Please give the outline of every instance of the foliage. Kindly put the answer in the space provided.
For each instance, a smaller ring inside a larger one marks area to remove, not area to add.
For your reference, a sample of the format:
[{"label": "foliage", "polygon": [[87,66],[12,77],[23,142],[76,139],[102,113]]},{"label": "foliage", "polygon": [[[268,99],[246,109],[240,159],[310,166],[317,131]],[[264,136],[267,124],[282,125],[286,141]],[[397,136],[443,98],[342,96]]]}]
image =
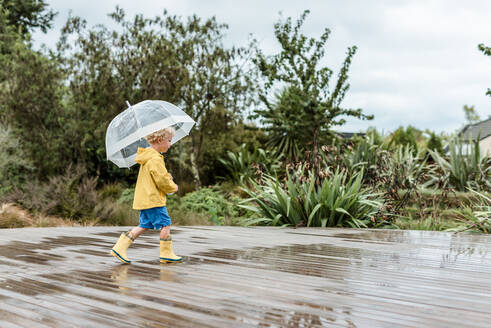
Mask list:
[{"label": "foliage", "polygon": [[[483,52],[483,54],[487,56],[491,56],[491,47],[488,47],[481,43],[481,44],[478,45],[478,49],[482,52]],[[485,95],[491,96],[491,90],[489,87]]]},{"label": "foliage", "polygon": [[480,149],[478,140],[471,140],[467,143],[462,142],[460,139],[456,139],[449,144],[449,154],[448,158],[444,157],[438,153],[430,150],[431,155],[442,174],[441,177],[434,176],[433,181],[440,179],[443,187],[449,186],[461,191],[465,191],[468,187],[474,190],[491,190],[491,156],[487,154],[482,155]]},{"label": "foliage", "polygon": [[417,194],[423,183],[427,178],[426,158],[422,160],[415,156],[412,148],[408,145],[404,146],[400,145],[393,152],[382,152],[377,163],[370,168],[371,175],[367,176],[367,183],[371,183],[372,187],[382,193],[383,193],[384,205],[380,210],[380,214],[386,222],[390,222],[394,217],[400,214],[403,209],[414,195]]},{"label": "foliage", "polygon": [[418,151],[418,148],[416,139],[415,135],[416,129],[411,126],[407,126],[405,130],[403,127],[399,127],[392,135],[389,145],[394,146],[409,146],[413,149],[413,154],[416,155]]},{"label": "foliage", "polygon": [[465,114],[466,120],[468,124],[474,124],[480,121],[480,118],[478,114],[476,113],[475,108],[474,106],[463,105],[463,110]]},{"label": "foliage", "polygon": [[[266,81],[264,91],[260,91],[259,97],[267,109],[257,110],[255,117],[261,117],[263,122],[271,132],[276,139],[288,135],[291,140],[298,140],[299,148],[311,149],[313,158],[317,158],[320,136],[328,131],[331,126],[345,124],[345,119],[340,117],[351,116],[363,119],[372,119],[374,116],[364,115],[361,109],[347,109],[341,107],[341,103],[350,86],[347,82],[349,69],[352,58],[356,51],[356,46],[348,48],[347,54],[333,89],[329,88],[333,71],[327,67],[318,67],[325,54],[325,46],[331,30],[326,29],[318,40],[314,38],[309,38],[299,32],[309,11],[305,11],[294,25],[290,17],[283,22],[279,21],[274,25],[275,35],[281,47],[281,52],[269,58],[259,51],[254,61]],[[268,98],[268,93],[272,87],[277,85],[286,86],[281,95],[277,97],[276,103],[272,103]]]},{"label": "foliage", "polygon": [[65,127],[61,123],[66,115],[62,106],[63,76],[55,61],[40,53],[32,50],[24,43],[17,41],[10,48],[8,54],[0,54],[0,61],[3,65],[0,74],[0,105],[1,113],[0,117],[4,124],[10,126],[11,136],[19,141],[20,146],[34,166],[38,177],[43,177],[58,172],[74,159],[69,156],[69,141],[61,136]]},{"label": "foliage", "polygon": [[70,17],[64,28],[56,56],[68,74],[70,87],[68,101],[71,119],[66,122],[68,137],[72,142],[72,154],[81,162],[85,164],[90,175],[99,175],[101,180],[105,182],[123,178],[129,183],[135,182],[135,172],[120,170],[106,160],[104,142],[105,130],[111,119],[121,111],[126,100],[135,103],[145,99],[164,99],[180,106],[197,122],[191,134],[191,142],[179,146],[181,154],[189,154],[189,158],[183,159],[188,166],[183,173],[184,178],[194,177],[198,188],[200,184],[199,169],[203,144],[218,124],[234,125],[240,112],[251,102],[251,74],[242,74],[241,65],[249,50],[242,48],[225,48],[222,43],[223,35],[226,25],[218,23],[215,18],[204,20],[194,15],[185,19],[165,13],[152,19],[138,15],[132,20],[126,20],[124,11],[118,7],[110,16],[120,27],[112,31],[101,25],[88,30],[86,21],[78,17]]},{"label": "foliage", "polygon": [[[228,152],[232,152],[236,153],[240,151],[242,144],[247,144],[248,149],[255,152],[255,149],[259,148],[265,143],[266,137],[263,131],[252,125],[241,123],[233,123],[224,119],[222,120],[217,118],[213,129],[209,129],[204,140],[200,158],[198,159],[200,176],[203,185],[212,185],[218,183],[228,172],[226,168],[220,160],[222,158],[226,158]],[[273,159],[268,156],[266,161],[273,161]]]},{"label": "foliage", "polygon": [[376,221],[374,216],[383,203],[376,194],[370,193],[362,186],[362,174],[357,174],[349,178],[345,173],[337,171],[330,176],[324,179],[320,185],[316,184],[312,173],[307,177],[298,174],[288,175],[284,185],[274,178],[265,178],[262,185],[255,184],[253,189],[243,188],[251,197],[244,202],[256,204],[255,206],[241,205],[241,207],[254,211],[262,216],[258,219],[248,220],[248,224],[259,223],[270,225],[320,227],[348,226],[355,227],[363,227],[374,226]]},{"label": "foliage", "polygon": [[45,33],[51,28],[53,19],[57,14],[51,10],[48,10],[48,4],[43,0],[0,0],[0,10],[4,9],[6,13],[7,23],[12,26],[23,35],[25,35],[29,32],[37,28],[41,29]]},{"label": "foliage", "polygon": [[432,132],[431,131],[427,144],[427,149],[438,153],[442,155],[444,154],[444,152],[442,138],[436,135],[436,133]]},{"label": "foliage", "polygon": [[363,176],[362,182],[364,186],[369,187],[383,194],[382,198],[384,204],[377,213],[386,223],[390,223],[396,215],[399,215],[408,202],[428,179],[429,169],[425,158],[421,159],[413,154],[412,147],[400,145],[394,149],[386,149],[387,143],[376,144],[376,137],[368,134],[366,137],[354,142],[338,146],[334,145],[328,147],[322,146],[322,167],[326,168],[320,171],[319,175],[329,175],[329,167],[345,172],[350,176],[358,174]]},{"label": "foliage", "polygon": [[134,213],[130,212],[128,207],[117,203],[111,198],[102,198],[96,188],[97,182],[97,178],[92,178],[85,176],[85,170],[82,166],[75,167],[69,166],[62,175],[50,177],[47,182],[43,183],[36,181],[29,182],[24,189],[17,189],[5,197],[5,201],[16,203],[35,214],[50,215],[71,219],[81,222],[97,220],[101,223],[118,224],[122,224],[134,222]]},{"label": "foliage", "polygon": [[491,233],[491,198],[483,193],[481,193],[471,190],[471,192],[476,193],[480,198],[480,202],[475,209],[467,206],[460,210],[455,211],[458,220],[464,223],[464,226],[453,230],[458,231],[470,230],[475,231],[487,233]]},{"label": "foliage", "polygon": [[[199,169],[199,161],[203,148],[204,140],[211,134],[210,130],[214,130],[217,125],[227,124],[232,125],[239,119],[239,114],[254,102],[253,92],[254,88],[254,73],[251,69],[245,75],[243,70],[252,47],[236,47],[226,48],[223,44],[224,30],[229,27],[225,24],[218,24],[215,17],[202,22],[195,14],[185,22],[175,19],[168,19],[167,27],[171,30],[169,41],[176,46],[179,61],[183,71],[185,86],[179,90],[179,101],[183,106],[185,111],[197,122],[191,135],[190,160],[195,183],[197,188],[201,188],[201,179]],[[216,112],[221,112],[225,119],[217,120]]]},{"label": "foliage", "polygon": [[215,188],[208,188],[204,187],[199,190],[189,193],[182,197],[174,199],[169,197],[168,202],[168,209],[174,213],[184,212],[185,213],[192,213],[204,215],[208,218],[209,222],[215,225],[220,225],[229,224],[233,225],[238,224],[239,217],[249,217],[253,214],[248,210],[237,207],[240,198],[233,196],[227,197],[220,192]]},{"label": "foliage", "polygon": [[273,156],[270,152],[266,151],[261,148],[256,148],[253,153],[249,151],[246,144],[242,144],[238,152],[228,152],[226,157],[219,160],[224,165],[228,172],[228,176],[234,183],[241,184],[247,184],[258,174],[262,174],[264,173],[273,175],[280,168],[280,158]]},{"label": "foliage", "polygon": [[0,124],[0,152],[2,155],[0,158],[0,199],[3,194],[11,192],[14,187],[19,187],[25,184],[28,178],[33,173],[34,167],[26,155],[24,150],[20,147],[19,140],[12,135],[11,129]]},{"label": "foliage", "polygon": [[363,171],[365,180],[373,171],[379,169],[378,165],[383,157],[386,153],[382,145],[377,143],[377,137],[373,134],[369,134],[364,138],[355,139],[352,145],[348,144],[343,154],[335,155],[342,159],[342,167],[343,167],[353,174],[357,172]]},{"label": "foliage", "polygon": [[402,229],[407,230],[416,230],[439,231],[451,231],[456,227],[458,222],[446,218],[441,215],[435,216],[426,216],[422,217],[418,215],[414,216],[401,216],[397,217],[394,221],[389,227],[390,228]]},{"label": "foliage", "polygon": [[229,203],[224,196],[210,188],[201,188],[200,190],[188,194],[181,199],[180,204],[180,209],[201,213],[205,213],[209,215],[209,220],[216,225],[222,225],[224,221],[225,216],[232,217],[236,215],[236,211]]}]

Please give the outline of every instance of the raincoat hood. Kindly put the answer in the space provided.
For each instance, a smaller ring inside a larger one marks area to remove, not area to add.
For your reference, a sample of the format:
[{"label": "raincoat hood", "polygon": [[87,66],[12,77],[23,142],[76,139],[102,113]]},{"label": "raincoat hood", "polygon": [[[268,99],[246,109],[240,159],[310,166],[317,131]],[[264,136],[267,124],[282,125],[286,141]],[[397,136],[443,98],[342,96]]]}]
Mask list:
[{"label": "raincoat hood", "polygon": [[150,159],[154,158],[158,158],[163,159],[163,156],[154,149],[150,147],[148,148],[141,148],[139,147],[137,151],[137,156],[135,160],[135,162],[141,165],[143,165],[147,163]]}]

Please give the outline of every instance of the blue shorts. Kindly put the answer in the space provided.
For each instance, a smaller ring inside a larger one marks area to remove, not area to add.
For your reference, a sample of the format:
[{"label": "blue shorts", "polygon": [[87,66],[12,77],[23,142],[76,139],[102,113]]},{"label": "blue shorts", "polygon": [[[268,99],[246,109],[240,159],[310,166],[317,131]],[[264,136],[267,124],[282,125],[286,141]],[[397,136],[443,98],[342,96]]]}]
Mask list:
[{"label": "blue shorts", "polygon": [[160,230],[162,227],[171,226],[171,219],[165,206],[161,207],[157,207],[143,210],[140,211],[139,222],[139,227],[143,228]]}]

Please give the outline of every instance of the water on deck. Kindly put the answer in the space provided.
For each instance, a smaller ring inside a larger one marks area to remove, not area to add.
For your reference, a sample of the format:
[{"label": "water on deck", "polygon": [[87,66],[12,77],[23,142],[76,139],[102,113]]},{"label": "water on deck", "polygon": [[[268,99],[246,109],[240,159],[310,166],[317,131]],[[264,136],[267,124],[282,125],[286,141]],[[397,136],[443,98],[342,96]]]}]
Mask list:
[{"label": "water on deck", "polygon": [[0,230],[0,327],[491,327],[491,236],[429,232],[377,230],[250,228],[230,227],[177,227],[173,229],[175,252],[185,257],[185,262],[178,264],[159,264],[158,233],[149,232],[138,239],[127,253],[133,264],[123,265],[108,253],[124,227],[90,227],[86,228],[37,228]]}]

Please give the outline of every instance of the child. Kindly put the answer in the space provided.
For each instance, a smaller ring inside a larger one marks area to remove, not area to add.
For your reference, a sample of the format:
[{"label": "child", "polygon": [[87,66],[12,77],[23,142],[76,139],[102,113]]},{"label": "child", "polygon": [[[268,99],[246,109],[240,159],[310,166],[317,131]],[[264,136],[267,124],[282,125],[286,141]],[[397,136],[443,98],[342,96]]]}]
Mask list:
[{"label": "child", "polygon": [[172,139],[176,130],[172,128],[164,128],[145,137],[152,147],[148,148],[138,148],[137,155],[135,161],[140,164],[140,167],[135,190],[133,205],[133,209],[140,210],[139,225],[126,233],[122,233],[117,242],[111,251],[112,255],[124,263],[132,262],[127,258],[126,251],[133,241],[148,229],[160,229],[160,263],[180,262],[183,259],[173,253],[170,231],[171,220],[166,209],[166,194],[174,193],[178,190],[178,186],[173,182],[173,178],[167,171],[165,165],[163,156],[158,153],[165,153],[170,148]]}]

